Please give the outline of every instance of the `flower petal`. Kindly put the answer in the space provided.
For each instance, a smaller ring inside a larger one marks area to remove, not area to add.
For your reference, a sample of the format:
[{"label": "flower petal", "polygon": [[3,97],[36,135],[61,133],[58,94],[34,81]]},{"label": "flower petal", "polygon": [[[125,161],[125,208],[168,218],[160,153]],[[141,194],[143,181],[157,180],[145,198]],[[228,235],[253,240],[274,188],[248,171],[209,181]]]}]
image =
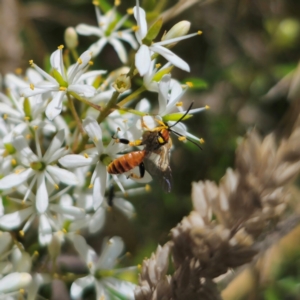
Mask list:
[{"label": "flower petal", "polygon": [[63,166],[67,168],[75,168],[82,167],[90,165],[94,162],[94,158],[92,156],[88,156],[86,157],[82,155],[81,155],[69,154],[71,155],[67,155],[59,159],[59,163]]},{"label": "flower petal", "polygon": [[54,161],[51,158],[54,154],[61,146],[63,143],[65,139],[65,134],[64,129],[62,129],[57,132],[57,133],[53,138],[43,157],[43,161],[48,162],[48,161],[50,162]]},{"label": "flower petal", "polygon": [[0,218],[0,227],[7,230],[11,230],[16,229],[33,213],[33,209],[32,207],[28,207],[28,208],[18,211],[14,212],[15,213],[7,214],[5,215]]},{"label": "flower petal", "polygon": [[24,273],[14,272],[0,279],[0,293],[6,293],[14,291],[27,287],[30,283],[32,279],[31,275],[28,273]]},{"label": "flower petal", "polygon": [[39,222],[39,226],[38,230],[39,234],[39,243],[43,246],[49,244],[52,238],[52,229],[48,219],[45,214],[41,214],[40,217]]},{"label": "flower petal", "polygon": [[151,61],[151,55],[149,47],[148,47],[145,45],[141,45],[135,56],[135,65],[138,70],[140,75],[142,76],[146,74],[148,71],[150,67]]},{"label": "flower petal", "polygon": [[98,152],[98,154],[101,154],[103,151],[102,135],[102,131],[100,126],[97,121],[93,118],[89,116],[83,122],[83,126],[87,133],[90,138],[94,143],[97,148]]},{"label": "flower petal", "polygon": [[66,91],[59,91],[57,92],[56,92],[55,96],[52,100],[47,106],[45,113],[48,119],[52,121],[53,119],[61,113],[62,107],[62,103],[63,99],[66,94]]},{"label": "flower petal", "polygon": [[123,240],[119,237],[118,236],[114,236],[106,242],[99,258],[96,264],[96,269],[112,269],[116,263],[118,258],[123,251],[124,249],[124,244]]},{"label": "flower petal", "polygon": [[92,234],[98,232],[103,226],[105,222],[106,218],[106,212],[104,208],[100,206],[91,218],[90,218],[88,226],[89,230],[90,233]]},{"label": "flower petal", "polygon": [[83,277],[75,280],[72,284],[71,287],[70,292],[72,299],[81,299],[84,289],[93,284],[94,282],[94,277],[90,275]]},{"label": "flower petal", "polygon": [[139,8],[139,4],[138,0],[137,0],[136,5],[133,9],[134,11],[134,16],[137,22],[138,29],[135,33],[136,37],[140,44],[141,44],[144,37],[146,36],[147,32],[147,27],[146,14],[144,10],[140,6]]},{"label": "flower petal", "polygon": [[78,34],[87,36],[91,35],[95,35],[101,37],[102,32],[99,28],[99,27],[87,25],[85,24],[80,24],[75,27],[77,28],[75,28]]},{"label": "flower petal", "polygon": [[98,162],[94,171],[93,178],[94,176],[93,185],[93,205],[95,210],[99,209],[98,208],[102,203],[104,198],[106,187],[107,173],[106,166],[100,162]]},{"label": "flower petal", "polygon": [[122,43],[117,39],[113,38],[111,38],[110,40],[109,38],[109,43],[112,45],[116,52],[117,52],[118,56],[123,64],[125,64],[127,61],[127,55],[126,50]]},{"label": "flower petal", "polygon": [[178,56],[168,49],[164,47],[159,45],[153,44],[150,48],[152,51],[157,53],[164,57],[167,60],[172,64],[177,67],[185,71],[190,72],[190,68],[188,64]]},{"label": "flower petal", "polygon": [[47,171],[48,172],[59,180],[59,181],[64,183],[68,185],[76,185],[79,183],[77,178],[75,174],[67,170],[54,166],[48,165],[46,169]]},{"label": "flower petal", "polygon": [[43,213],[47,210],[49,202],[48,192],[47,189],[45,179],[45,174],[44,172],[37,175],[37,184],[36,203],[36,208],[39,213]]},{"label": "flower petal", "polygon": [[11,174],[6,176],[0,180],[0,190],[5,190],[19,185],[23,183],[31,177],[34,173],[34,172],[31,168],[20,172]]}]

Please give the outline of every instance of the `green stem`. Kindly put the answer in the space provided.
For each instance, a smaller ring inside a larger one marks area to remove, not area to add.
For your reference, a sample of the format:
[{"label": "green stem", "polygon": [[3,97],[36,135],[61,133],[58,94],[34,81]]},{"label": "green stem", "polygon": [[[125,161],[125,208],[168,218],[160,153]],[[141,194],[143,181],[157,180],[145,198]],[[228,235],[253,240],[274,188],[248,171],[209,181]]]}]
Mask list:
[{"label": "green stem", "polygon": [[84,131],[81,120],[78,115],[75,108],[73,101],[70,96],[71,95],[67,94],[69,107],[71,111],[73,116],[75,119],[78,126],[79,130],[83,136],[85,135],[85,131]]},{"label": "green stem", "polygon": [[100,106],[89,101],[84,98],[83,98],[76,94],[72,92],[70,92],[70,96],[71,95],[78,100],[89,106],[90,106],[99,111],[103,111],[102,110],[101,106]]},{"label": "green stem", "polygon": [[78,53],[76,49],[70,49],[70,51],[74,60],[77,61],[79,57]]},{"label": "green stem", "polygon": [[134,92],[128,96],[118,103],[118,105],[122,110],[123,108],[123,106],[129,102],[134,99],[140,94],[147,89],[143,86],[142,86],[139,88]]},{"label": "green stem", "polygon": [[114,108],[122,112],[122,111],[134,114],[140,116],[146,116],[150,114],[146,113],[136,110],[128,108],[122,107],[122,108],[117,105]]},{"label": "green stem", "polygon": [[108,115],[112,112],[112,110],[115,106],[118,98],[120,94],[119,92],[115,91],[112,96],[112,98],[111,98],[106,106],[99,115],[97,119],[97,121],[99,124],[103,122]]}]

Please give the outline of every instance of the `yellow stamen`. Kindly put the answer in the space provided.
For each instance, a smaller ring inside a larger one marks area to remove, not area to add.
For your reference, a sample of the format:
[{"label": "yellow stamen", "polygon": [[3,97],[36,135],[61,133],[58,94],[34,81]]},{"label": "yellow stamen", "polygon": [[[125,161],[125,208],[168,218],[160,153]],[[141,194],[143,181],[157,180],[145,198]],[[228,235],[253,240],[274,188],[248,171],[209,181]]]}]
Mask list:
[{"label": "yellow stamen", "polygon": [[91,67],[92,65],[93,67],[94,63],[93,61],[89,61],[88,63]]},{"label": "yellow stamen", "polygon": [[178,137],[178,140],[181,141],[185,141],[186,139],[186,137],[185,136],[182,136]]},{"label": "yellow stamen", "polygon": [[24,121],[29,121],[30,119],[30,117],[26,116],[24,117]]},{"label": "yellow stamen", "polygon": [[94,0],[92,3],[93,5],[98,6],[99,5],[99,1]]},{"label": "yellow stamen", "polygon": [[33,256],[39,257],[37,256],[39,256],[39,252],[38,251],[34,251]]},{"label": "yellow stamen", "polygon": [[206,105],[205,104],[205,109],[210,109],[210,106]]},{"label": "yellow stamen", "polygon": [[86,174],[87,177],[90,177],[92,173],[90,172],[92,171],[88,171]]},{"label": "yellow stamen", "polygon": [[34,125],[36,126],[33,126],[33,128],[35,131],[39,128],[38,125]]},{"label": "yellow stamen", "polygon": [[21,237],[24,237],[25,233],[22,229],[21,231],[20,229],[19,234]]},{"label": "yellow stamen", "polygon": [[141,265],[139,263],[137,266],[138,269],[141,269]]},{"label": "yellow stamen", "polygon": [[94,137],[93,140],[96,144],[98,142],[98,138],[96,137]]},{"label": "yellow stamen", "polygon": [[60,86],[59,89],[61,91],[66,91],[68,89],[66,87]]},{"label": "yellow stamen", "polygon": [[178,107],[180,107],[184,104],[181,102],[177,102],[176,105]]},{"label": "yellow stamen", "polygon": [[145,190],[146,192],[150,192],[151,190],[151,186],[148,184],[145,185]]},{"label": "yellow stamen", "polygon": [[162,64],[158,63],[155,65],[155,69],[156,67],[157,69],[161,67],[161,65]]},{"label": "yellow stamen", "polygon": [[32,66],[34,62],[33,60],[29,60],[29,64]]},{"label": "yellow stamen", "polygon": [[119,31],[117,33],[120,38],[121,38],[123,34],[121,33],[123,32]]},{"label": "yellow stamen", "polygon": [[24,295],[25,294],[25,290],[24,289],[20,289],[19,292],[20,294]]},{"label": "yellow stamen", "polygon": [[34,84],[31,83],[30,85],[30,89],[33,90],[34,90]]},{"label": "yellow stamen", "polygon": [[68,231],[64,228],[63,227],[62,231],[65,235],[67,232]]},{"label": "yellow stamen", "polygon": [[121,2],[120,0],[115,0],[115,1],[114,5],[117,6],[118,6],[122,3]]},{"label": "yellow stamen", "polygon": [[127,257],[131,257],[131,253],[130,252],[126,252],[126,254],[125,254]]},{"label": "yellow stamen", "polygon": [[191,88],[194,86],[192,82],[186,82],[186,85]]},{"label": "yellow stamen", "polygon": [[77,60],[78,65],[79,64],[82,64],[82,59],[79,57]]},{"label": "yellow stamen", "polygon": [[206,143],[204,142],[206,141],[202,138],[200,138],[199,142],[202,144]]},{"label": "yellow stamen", "polygon": [[132,30],[135,32],[139,30],[139,26],[138,25],[134,25],[133,27],[132,25]]},{"label": "yellow stamen", "polygon": [[15,166],[17,163],[16,159],[12,158],[14,159],[11,159],[11,162],[12,166]]},{"label": "yellow stamen", "polygon": [[85,158],[89,158],[89,155],[86,153],[84,153],[84,156]]},{"label": "yellow stamen", "polygon": [[15,71],[15,72],[17,75],[21,75],[22,73],[22,68],[17,68]]},{"label": "yellow stamen", "polygon": [[132,15],[133,13],[133,9],[132,8],[128,8],[127,10],[127,14]]},{"label": "yellow stamen", "polygon": [[28,134],[24,137],[28,140],[31,140],[32,139],[32,135],[30,134]]},{"label": "yellow stamen", "polygon": [[197,34],[200,35],[203,33],[200,29],[198,32],[197,30]]},{"label": "yellow stamen", "polygon": [[5,115],[4,113],[3,118],[5,121],[8,117],[8,115],[6,114]]},{"label": "yellow stamen", "polygon": [[59,190],[59,186],[56,184],[54,184],[54,188],[57,190]]},{"label": "yellow stamen", "polygon": [[16,169],[14,173],[16,174],[19,174],[25,170],[23,169],[17,169],[17,171]]},{"label": "yellow stamen", "polygon": [[90,189],[93,188],[93,184],[91,184],[87,187]]},{"label": "yellow stamen", "polygon": [[59,48],[57,49],[62,50],[64,47],[64,45],[61,45],[57,47]]}]

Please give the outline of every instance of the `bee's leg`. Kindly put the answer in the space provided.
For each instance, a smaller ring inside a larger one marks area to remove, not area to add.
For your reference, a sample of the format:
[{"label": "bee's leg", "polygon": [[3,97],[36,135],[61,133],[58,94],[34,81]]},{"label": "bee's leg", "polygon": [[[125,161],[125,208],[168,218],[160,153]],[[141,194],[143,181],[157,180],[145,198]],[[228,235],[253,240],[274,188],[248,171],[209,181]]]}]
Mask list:
[{"label": "bee's leg", "polygon": [[145,173],[145,167],[143,162],[142,161],[139,165],[139,170],[140,176],[137,175],[133,173],[128,176],[128,178],[130,177],[136,179],[140,179],[144,177]]}]

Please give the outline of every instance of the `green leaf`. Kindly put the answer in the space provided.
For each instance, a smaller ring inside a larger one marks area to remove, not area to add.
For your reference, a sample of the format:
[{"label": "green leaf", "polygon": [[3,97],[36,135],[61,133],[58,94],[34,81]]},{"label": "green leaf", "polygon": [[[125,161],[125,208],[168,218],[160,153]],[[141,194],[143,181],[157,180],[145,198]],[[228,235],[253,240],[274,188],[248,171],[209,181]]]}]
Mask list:
[{"label": "green leaf", "polygon": [[204,80],[200,78],[188,78],[184,80],[184,82],[188,82],[192,84],[192,87],[190,88],[199,90],[202,89],[206,89],[208,87],[208,83]]},{"label": "green leaf", "polygon": [[159,18],[150,28],[147,33],[147,34],[143,40],[143,43],[149,46],[151,45],[152,41],[156,38],[159,33],[163,23],[162,18]]}]

